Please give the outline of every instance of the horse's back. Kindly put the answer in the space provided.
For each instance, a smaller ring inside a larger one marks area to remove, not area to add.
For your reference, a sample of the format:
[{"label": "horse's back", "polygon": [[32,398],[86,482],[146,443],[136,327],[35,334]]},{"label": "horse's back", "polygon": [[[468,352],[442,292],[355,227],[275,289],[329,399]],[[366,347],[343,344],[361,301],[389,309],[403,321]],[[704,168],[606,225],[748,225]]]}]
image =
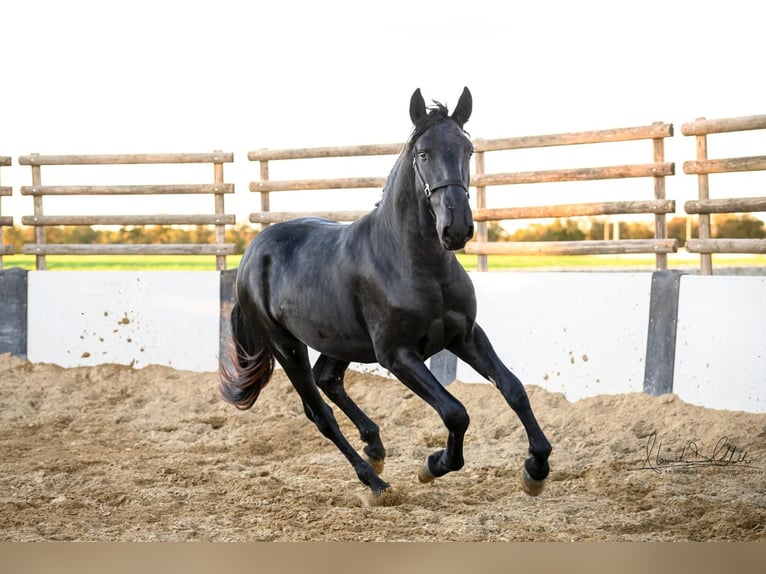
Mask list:
[{"label": "horse's back", "polygon": [[303,217],[271,225],[265,228],[254,237],[246,251],[255,250],[262,252],[269,249],[290,247],[310,241],[325,241],[335,235],[339,234],[344,224],[318,217]]},{"label": "horse's back", "polygon": [[253,239],[244,252],[240,268],[257,267],[268,261],[279,265],[284,271],[309,264],[320,257],[320,253],[332,250],[339,240],[343,225],[326,219],[307,217],[288,221],[268,226],[257,235]]}]

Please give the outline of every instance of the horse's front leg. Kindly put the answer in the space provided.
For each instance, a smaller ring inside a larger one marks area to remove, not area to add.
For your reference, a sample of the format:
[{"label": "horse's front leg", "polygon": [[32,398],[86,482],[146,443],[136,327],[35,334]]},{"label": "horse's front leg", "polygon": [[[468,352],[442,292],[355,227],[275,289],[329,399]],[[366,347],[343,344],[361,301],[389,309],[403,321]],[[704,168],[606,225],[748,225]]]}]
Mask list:
[{"label": "horse's front leg", "polygon": [[478,324],[474,324],[471,334],[461,341],[451,346],[449,350],[494,384],[499,390],[509,405],[517,415],[524,427],[528,436],[530,457],[526,460],[522,477],[524,490],[533,497],[543,491],[545,481],[550,471],[548,460],[552,448],[535,417],[523,384],[500,360],[485,333]]},{"label": "horse's front leg", "polygon": [[469,424],[469,417],[465,407],[442,386],[426,366],[421,357],[409,348],[401,348],[384,357],[379,357],[381,364],[397,377],[407,387],[436,410],[448,430],[448,440],[445,448],[430,455],[426,460],[418,475],[420,482],[429,482],[452,471],[459,470],[464,465],[463,450],[464,436]]}]

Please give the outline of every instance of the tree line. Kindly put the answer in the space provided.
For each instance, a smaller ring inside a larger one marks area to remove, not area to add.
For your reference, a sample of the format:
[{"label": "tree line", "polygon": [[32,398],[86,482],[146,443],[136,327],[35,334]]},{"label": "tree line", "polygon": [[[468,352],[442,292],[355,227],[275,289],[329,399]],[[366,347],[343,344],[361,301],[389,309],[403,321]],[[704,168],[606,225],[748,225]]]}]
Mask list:
[{"label": "tree line", "polygon": [[[160,244],[179,243],[184,244],[203,243],[214,243],[215,227],[202,225],[185,227],[148,225],[146,226],[129,226],[117,228],[103,228],[84,226],[57,226],[46,227],[46,242],[54,244]],[[257,233],[257,229],[245,224],[237,226],[227,227],[225,233],[226,242],[235,244],[238,252],[242,252],[246,246]],[[34,228],[16,226],[4,229],[4,243],[14,245],[16,252],[20,252],[23,243],[35,243]]]},{"label": "tree line", "polygon": [[[97,244],[214,243],[215,229],[211,226],[157,226],[150,225],[113,228],[103,228],[83,226],[46,227],[46,243]],[[613,226],[610,222],[602,218],[564,218],[545,223],[533,223],[523,228],[510,232],[497,222],[490,222],[487,227],[490,241],[541,241],[596,240],[605,238],[605,226]],[[712,236],[731,238],[765,238],[766,234],[765,222],[749,214],[739,215],[712,215]],[[619,221],[618,226],[620,239],[645,239],[654,237],[654,224],[638,221]],[[241,252],[257,233],[257,229],[247,224],[227,227],[225,234],[226,242],[235,244],[237,252]],[[17,252],[21,251],[22,244],[35,242],[33,227],[16,226],[4,228],[3,243],[14,245]],[[682,247],[687,238],[687,218],[675,217],[667,221],[668,238],[677,238]],[[691,237],[698,237],[698,220],[694,217],[691,222]],[[614,231],[610,229],[609,237],[614,237]]]},{"label": "tree line", "polygon": [[[508,231],[497,222],[488,223],[488,236],[491,241],[552,241],[597,240],[606,238],[605,227],[613,224],[602,218],[562,218],[549,223],[534,223],[512,232]],[[711,216],[712,237],[731,238],[766,238],[766,224],[760,219],[748,214],[739,215],[723,214]],[[684,245],[689,230],[692,238],[699,236],[699,226],[697,217],[691,219],[688,226],[686,217],[674,217],[667,221],[667,236],[678,240],[680,247]],[[645,239],[654,238],[655,234],[654,224],[641,221],[618,221],[619,239]],[[609,237],[614,238],[614,230],[609,229]]]}]

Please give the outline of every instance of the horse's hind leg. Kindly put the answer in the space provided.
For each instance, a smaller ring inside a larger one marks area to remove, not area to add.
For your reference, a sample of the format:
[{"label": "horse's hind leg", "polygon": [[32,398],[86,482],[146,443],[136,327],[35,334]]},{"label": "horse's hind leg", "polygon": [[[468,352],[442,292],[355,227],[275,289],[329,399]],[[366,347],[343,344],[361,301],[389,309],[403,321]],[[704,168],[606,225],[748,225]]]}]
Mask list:
[{"label": "horse's hind leg", "polygon": [[324,436],[332,441],[353,466],[360,481],[369,487],[374,495],[380,495],[390,486],[379,477],[369,462],[365,461],[342,434],[330,406],[323,400],[315,382],[310,363],[306,346],[286,332],[280,330],[279,335],[272,334],[271,341],[274,354],[302,400],[307,416],[313,421]]},{"label": "horse's hind leg", "polygon": [[475,323],[472,336],[451,347],[450,350],[496,386],[522,423],[528,436],[530,457],[525,462],[523,476],[523,487],[527,493],[534,496],[541,493],[550,470],[548,460],[552,448],[535,417],[523,384],[500,360],[483,330]]},{"label": "horse's hind leg", "polygon": [[314,378],[318,386],[333,403],[337,405],[346,416],[352,421],[359,431],[361,440],[365,442],[364,452],[369,462],[378,474],[383,470],[385,455],[385,449],[381,441],[379,428],[359,407],[347,394],[343,384],[345,372],[348,366],[348,362],[335,360],[325,355],[321,355],[314,364],[313,371]]}]

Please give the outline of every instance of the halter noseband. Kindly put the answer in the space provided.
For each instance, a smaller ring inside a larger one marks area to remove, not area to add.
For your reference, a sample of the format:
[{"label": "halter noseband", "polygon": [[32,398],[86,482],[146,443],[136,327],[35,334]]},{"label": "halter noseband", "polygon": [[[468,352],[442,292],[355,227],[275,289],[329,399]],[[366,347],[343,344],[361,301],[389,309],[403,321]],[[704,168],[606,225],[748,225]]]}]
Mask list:
[{"label": "halter noseband", "polygon": [[424,189],[424,193],[428,199],[433,192],[444,187],[454,185],[463,188],[467,197],[470,197],[468,188],[462,180],[456,179],[448,179],[440,181],[434,185],[429,185],[425,180],[421,173],[417,164],[416,157],[413,157],[413,161],[412,163],[414,171],[417,177]]}]

